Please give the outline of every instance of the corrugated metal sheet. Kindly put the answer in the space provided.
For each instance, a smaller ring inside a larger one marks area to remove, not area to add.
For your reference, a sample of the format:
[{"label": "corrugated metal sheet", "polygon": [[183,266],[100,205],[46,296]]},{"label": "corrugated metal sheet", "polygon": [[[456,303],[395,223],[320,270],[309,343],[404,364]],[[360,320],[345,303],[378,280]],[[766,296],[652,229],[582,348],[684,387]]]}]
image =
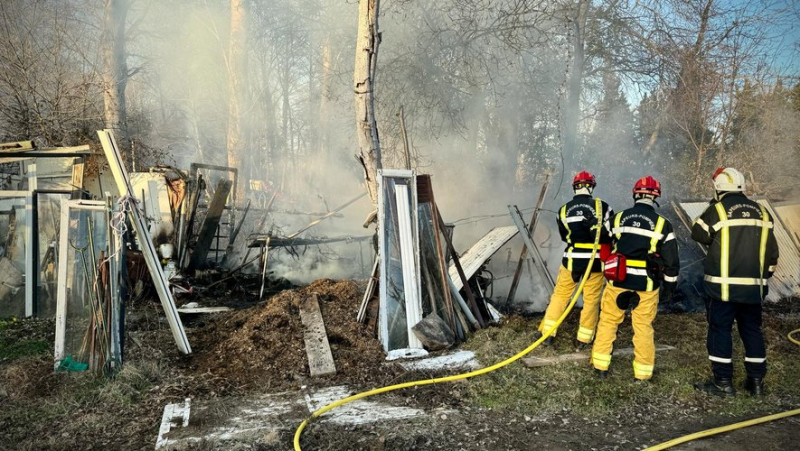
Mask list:
[{"label": "corrugated metal sheet", "polygon": [[[495,227],[476,243],[460,257],[460,262],[467,279],[471,278],[489,258],[518,233],[518,229],[515,226]],[[449,274],[456,287],[460,290],[463,286],[455,265],[451,264],[449,268]]]},{"label": "corrugated metal sheet", "polygon": [[773,203],[773,208],[777,213],[787,231],[792,237],[796,245],[800,249],[800,203],[796,202],[783,202],[779,203]]},{"label": "corrugated metal sheet", "polygon": [[[770,292],[765,300],[776,301],[782,298],[794,295],[800,295],[800,253],[789,232],[784,226],[784,221],[782,221],[769,201],[765,199],[756,200],[766,207],[771,215],[779,219],[775,222],[775,234],[780,254],[777,271],[769,281]],[[686,202],[678,204],[693,221],[708,207],[708,202]],[[795,222],[794,228],[798,227]]]}]

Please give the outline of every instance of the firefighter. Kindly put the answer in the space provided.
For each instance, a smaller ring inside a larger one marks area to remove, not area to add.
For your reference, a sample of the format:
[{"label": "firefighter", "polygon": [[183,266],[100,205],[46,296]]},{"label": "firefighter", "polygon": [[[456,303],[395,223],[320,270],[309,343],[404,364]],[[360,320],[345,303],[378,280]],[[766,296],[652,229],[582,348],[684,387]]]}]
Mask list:
[{"label": "firefighter", "polygon": [[734,168],[719,168],[713,175],[715,198],[692,225],[692,239],[708,246],[704,272],[704,285],[707,298],[707,316],[708,324],[707,347],[713,375],[709,381],[695,384],[696,388],[721,396],[734,396],[732,353],[732,327],[735,319],[745,352],[744,363],[747,375],[744,387],[754,396],[762,395],[764,391],[763,379],[766,373],[766,352],[762,330],[762,302],[768,292],[767,280],[772,276],[776,268],[779,252],[773,229],[773,221],[765,207],[744,195],[745,177]]},{"label": "firefighter", "polygon": [[[567,306],[576,287],[585,273],[594,246],[596,225],[602,224],[600,243],[609,248],[611,243],[609,220],[613,216],[613,212],[606,202],[592,196],[596,183],[595,176],[585,170],[575,175],[572,185],[575,197],[559,209],[557,223],[561,238],[566,244],[555,287],[543,320],[538,329],[540,333],[552,328]],[[603,282],[600,254],[598,251],[592,263],[592,272],[583,289],[583,306],[575,345],[580,349],[588,347],[593,340],[599,314],[599,303]],[[555,330],[543,343],[551,344],[556,334]]]},{"label": "firefighter", "polygon": [[634,358],[633,366],[635,380],[648,380],[652,377],[655,360],[654,331],[651,323],[656,317],[660,286],[665,299],[669,299],[677,284],[679,268],[678,248],[671,223],[655,211],[656,199],[661,196],[661,184],[651,176],[638,179],[633,188],[634,206],[614,215],[612,229],[614,247],[612,255],[606,261],[605,273],[609,281],[604,292],[597,335],[592,352],[592,362],[598,377],[603,378],[607,376],[612,356],[613,346],[618,327],[623,321],[626,311],[630,309],[633,329]]}]

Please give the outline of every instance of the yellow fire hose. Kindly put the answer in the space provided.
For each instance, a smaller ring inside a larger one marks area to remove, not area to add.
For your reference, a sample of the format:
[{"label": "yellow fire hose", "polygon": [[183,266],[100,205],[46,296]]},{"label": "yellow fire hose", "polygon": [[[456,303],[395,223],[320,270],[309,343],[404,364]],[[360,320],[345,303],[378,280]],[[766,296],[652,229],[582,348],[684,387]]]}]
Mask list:
[{"label": "yellow fire hose", "polygon": [[684,443],[698,439],[738,429],[792,416],[800,414],[800,408],[795,410],[787,411],[745,421],[725,426],[714,428],[680,437],[648,448],[642,451],[659,451]]},{"label": "yellow fire hose", "polygon": [[[800,409],[795,409],[749,420],[725,426],[710,429],[691,434],[681,437],[647,448],[642,451],[660,451],[684,443],[698,439],[734,430],[776,420],[800,414]],[[793,343],[800,346],[800,341],[792,336],[800,332],[800,328],[789,333],[786,337]]]},{"label": "yellow fire hose", "polygon": [[[552,328],[545,330],[542,336],[528,347],[515,355],[505,360],[488,367],[466,373],[443,377],[424,380],[413,381],[379,388],[353,395],[339,400],[323,407],[314,412],[300,424],[295,433],[293,442],[295,451],[302,451],[300,444],[300,438],[303,431],[310,421],[339,406],[367,397],[400,389],[461,380],[492,372],[520,359],[537,347],[559,326],[572,310],[591,272],[593,265],[589,264],[569,304]],[[589,262],[593,261],[596,255],[601,234],[601,224],[597,224],[594,244]]]},{"label": "yellow fire hose", "polygon": [[[541,337],[524,350],[505,360],[488,367],[466,373],[431,379],[414,381],[383,387],[360,393],[342,399],[325,406],[314,412],[300,424],[295,433],[293,442],[295,451],[302,451],[300,440],[303,431],[310,421],[322,415],[335,408],[354,401],[379,394],[406,388],[467,379],[497,370],[525,356],[542,343],[564,320],[568,316],[575,304],[591,272],[592,265],[588,265],[585,273],[566,309],[557,320],[553,328],[546,330]],[[698,439],[746,427],[776,420],[800,414],[800,409],[796,409],[711,429],[687,435],[645,449],[644,451],[658,451],[670,448],[677,445]],[[597,225],[597,231],[590,261],[595,258],[599,243],[600,229]],[[800,345],[800,341],[792,336],[800,332],[800,328],[789,333],[787,337],[793,344]]]},{"label": "yellow fire hose", "polygon": [[796,329],[788,334],[787,337],[789,341],[799,346],[800,346],[800,339],[794,338],[793,335],[800,333],[800,329]]}]

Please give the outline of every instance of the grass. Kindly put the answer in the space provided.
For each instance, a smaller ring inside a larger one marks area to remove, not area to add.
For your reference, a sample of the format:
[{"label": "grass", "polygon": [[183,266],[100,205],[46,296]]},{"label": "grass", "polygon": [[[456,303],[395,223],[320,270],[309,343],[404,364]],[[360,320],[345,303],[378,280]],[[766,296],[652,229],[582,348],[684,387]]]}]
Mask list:
[{"label": "grass", "polygon": [[13,342],[13,341],[5,339],[0,339],[0,361],[10,361],[25,357],[38,355],[47,352],[52,348],[51,344],[42,340],[25,340]]},{"label": "grass", "polygon": [[0,319],[0,362],[17,360],[24,357],[40,355],[47,352],[52,349],[52,344],[44,339],[36,338],[20,337],[18,332],[22,323],[16,318]]},{"label": "grass", "polygon": [[[709,408],[723,415],[740,416],[755,412],[784,410],[787,406],[800,404],[800,361],[797,348],[788,343],[779,329],[786,327],[773,321],[764,321],[768,350],[767,396],[753,399],[742,390],[734,399],[710,397],[694,389],[693,384],[711,376],[705,345],[707,322],[702,314],[658,315],[654,324],[657,343],[671,345],[678,349],[657,352],[655,374],[650,382],[642,384],[633,382],[632,356],[617,356],[612,360],[610,377],[603,380],[597,379],[589,362],[568,362],[545,367],[529,368],[516,362],[500,370],[472,380],[470,387],[471,402],[479,406],[531,415],[567,411],[586,417],[597,418],[613,413],[633,409],[646,409],[673,406],[678,410],[696,407]],[[475,351],[479,360],[486,365],[508,358],[534,341],[533,334],[540,320],[511,317],[503,327],[478,331],[465,346]],[[577,316],[574,312],[568,319],[568,324],[560,329],[554,347],[535,349],[530,355],[547,356],[576,352],[571,343],[575,333]],[[734,347],[736,384],[744,380],[743,353],[740,340],[734,336]],[[630,320],[626,319],[619,331],[615,346],[619,348],[632,346]]]}]

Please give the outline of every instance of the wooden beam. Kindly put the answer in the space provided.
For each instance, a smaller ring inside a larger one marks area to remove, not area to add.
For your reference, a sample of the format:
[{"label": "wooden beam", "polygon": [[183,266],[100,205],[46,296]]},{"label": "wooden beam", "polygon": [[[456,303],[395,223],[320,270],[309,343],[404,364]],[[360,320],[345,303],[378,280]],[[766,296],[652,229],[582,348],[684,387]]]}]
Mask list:
[{"label": "wooden beam", "polygon": [[304,337],[305,347],[308,359],[310,375],[313,377],[329,375],[336,373],[336,368],[330,348],[323,320],[319,306],[317,295],[315,294],[303,300],[300,304],[300,313],[301,321],[304,327]]},{"label": "wooden beam", "polygon": [[190,269],[199,269],[203,267],[210,247],[212,245],[215,234],[226,203],[232,187],[232,182],[228,179],[221,179],[218,184],[204,220],[198,238],[197,242],[193,250],[189,266]]},{"label": "wooden beam", "polygon": [[370,275],[370,276],[357,316],[357,323],[365,323],[366,319],[367,309],[369,302],[373,299],[378,283],[378,271],[380,259],[378,255],[376,255]]},{"label": "wooden beam", "polygon": [[508,208],[513,221],[520,233],[527,248],[531,250],[533,255],[534,253],[536,258],[534,263],[547,290],[548,294],[552,294],[555,283],[551,275],[547,272],[547,268],[545,267],[540,254],[531,236],[526,228],[520,210],[515,206],[509,205]]},{"label": "wooden beam", "polygon": [[[526,258],[527,252],[528,250],[527,245],[524,244],[518,261],[517,268],[514,274],[508,296],[507,297],[507,305],[511,305],[514,300],[523,266],[523,262]],[[539,212],[547,191],[549,184],[550,175],[548,174],[544,182],[534,211],[528,229],[531,236],[533,237],[535,233],[535,229],[537,224]]]},{"label": "wooden beam", "polygon": [[[459,258],[450,238],[445,234],[445,240],[447,245],[450,250],[454,268],[462,286],[456,289],[463,289],[466,295],[471,310],[473,310],[473,313],[481,328],[486,327],[486,322],[468,283],[469,277],[467,277],[462,266]],[[444,224],[436,204],[433,204],[436,216],[440,222],[440,226],[444,229]],[[451,269],[450,274],[451,278],[455,284],[456,283]],[[512,234],[509,239],[514,236]]]},{"label": "wooden beam", "polygon": [[[574,361],[588,361],[591,357],[591,351],[558,355],[553,357],[530,357],[521,359],[521,362],[526,366],[530,368],[555,365],[559,363]],[[633,354],[635,348],[623,348],[613,350],[613,355],[616,356],[628,355]],[[655,345],[655,351],[664,351],[677,349],[675,347],[667,345]]]},{"label": "wooden beam", "polygon": [[[146,224],[139,208],[132,202],[130,211],[131,221],[142,248],[142,253],[152,278],[167,318],[174,339],[180,350],[186,354],[191,353],[191,347],[178,313],[165,275],[162,268]],[[128,196],[135,197],[127,171],[123,164],[119,150],[111,130],[100,130],[98,134],[111,170],[122,198]]]},{"label": "wooden beam", "polygon": [[0,151],[12,151],[31,150],[35,148],[32,140],[26,140],[28,141],[9,142],[0,144]]},{"label": "wooden beam", "polygon": [[84,172],[85,166],[85,161],[83,157],[79,157],[74,160],[72,169],[72,189],[73,191],[71,197],[74,200],[83,198]]}]

